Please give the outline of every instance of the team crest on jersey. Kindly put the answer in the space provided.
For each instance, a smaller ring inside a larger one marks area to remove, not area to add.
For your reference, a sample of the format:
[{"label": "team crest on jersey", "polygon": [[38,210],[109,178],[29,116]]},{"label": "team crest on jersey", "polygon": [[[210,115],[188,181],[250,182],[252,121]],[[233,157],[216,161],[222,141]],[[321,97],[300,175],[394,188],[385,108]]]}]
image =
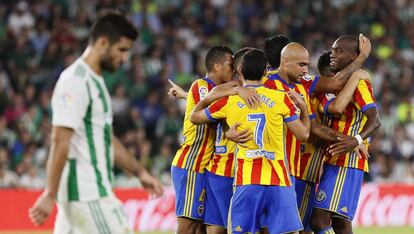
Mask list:
[{"label": "team crest on jersey", "polygon": [[61,97],[61,100],[63,104],[63,106],[67,107],[71,107],[73,103],[73,99],[71,94],[69,93],[63,93]]},{"label": "team crest on jersey", "polygon": [[303,80],[307,81],[312,80],[313,76],[312,76],[308,74],[306,74],[303,78]]},{"label": "team crest on jersey", "polygon": [[335,94],[330,93],[328,93],[326,94],[325,95],[328,100],[330,100],[336,97]]},{"label": "team crest on jersey", "polygon": [[199,90],[200,99],[206,98],[205,97],[208,93],[208,89],[205,87],[200,87]]},{"label": "team crest on jersey", "polygon": [[204,210],[204,206],[203,205],[199,205],[197,211],[200,216],[203,214]]},{"label": "team crest on jersey", "polygon": [[322,190],[319,190],[316,197],[317,202],[323,202],[326,198],[326,192]]}]

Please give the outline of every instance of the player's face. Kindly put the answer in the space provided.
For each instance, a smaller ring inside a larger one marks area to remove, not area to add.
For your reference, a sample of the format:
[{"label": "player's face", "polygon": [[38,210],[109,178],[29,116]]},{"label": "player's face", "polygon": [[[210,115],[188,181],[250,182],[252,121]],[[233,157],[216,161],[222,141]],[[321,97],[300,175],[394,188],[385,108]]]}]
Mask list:
[{"label": "player's face", "polygon": [[353,54],[348,47],[345,42],[340,41],[336,40],[332,47],[332,52],[330,56],[331,60],[330,63],[331,69],[334,73],[338,72],[344,68],[349,64],[351,63],[354,56],[354,52]]},{"label": "player's face", "polygon": [[221,64],[220,69],[220,73],[221,79],[223,83],[231,81],[233,77],[233,56],[230,54],[226,54],[225,57],[225,62]]},{"label": "player's face", "polygon": [[113,72],[117,71],[123,63],[127,62],[127,61],[129,57],[129,53],[133,43],[133,41],[125,37],[121,37],[120,40],[108,46],[108,48],[106,52],[102,57],[100,65],[101,65],[102,69],[112,73]]},{"label": "player's face", "polygon": [[289,79],[294,82],[300,82],[305,76],[308,72],[308,65],[310,64],[309,55],[304,53],[302,55],[298,56],[287,63],[287,71]]}]

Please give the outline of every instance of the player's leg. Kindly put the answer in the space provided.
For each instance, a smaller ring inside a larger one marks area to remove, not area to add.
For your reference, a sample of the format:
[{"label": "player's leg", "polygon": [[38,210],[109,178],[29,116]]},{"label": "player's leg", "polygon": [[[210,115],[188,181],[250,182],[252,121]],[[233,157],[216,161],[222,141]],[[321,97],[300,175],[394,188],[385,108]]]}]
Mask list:
[{"label": "player's leg", "polygon": [[90,210],[95,213],[102,222],[106,222],[110,233],[123,233],[128,234],[126,233],[132,234],[134,233],[128,222],[127,216],[123,208],[122,204],[117,198],[113,197],[106,197],[93,202],[89,202]]},{"label": "player's leg", "polygon": [[260,217],[264,210],[264,201],[266,193],[266,186],[256,185],[242,185],[236,187],[235,191],[231,200],[231,203],[229,211],[228,233],[255,233],[260,232]]},{"label": "player's leg", "polygon": [[342,191],[344,183],[344,171],[347,171],[341,167],[334,166],[330,165],[324,165],[323,172],[316,196],[313,203],[314,207],[313,211],[311,216],[310,223],[311,228],[315,234],[324,234],[333,233],[333,229],[331,225],[331,220],[334,213],[336,209],[335,209],[340,200],[340,191]]},{"label": "player's leg", "polygon": [[205,181],[204,174],[199,173],[176,167],[171,167],[172,179],[176,195],[176,211],[178,227],[177,232],[178,234],[195,233],[205,233],[205,226],[203,223],[204,214],[205,206],[204,208],[205,194]]},{"label": "player's leg", "polygon": [[342,217],[335,217],[335,215],[332,219],[332,226],[336,234],[352,234],[352,222]]},{"label": "player's leg", "polygon": [[302,221],[302,224],[304,228],[305,229],[299,232],[302,234],[310,234],[312,233],[309,222],[313,207],[313,202],[315,190],[315,183],[310,182],[298,179],[296,179],[295,186],[296,195],[298,208],[300,217]]},{"label": "player's leg", "polygon": [[69,207],[69,202],[64,202],[66,203],[58,202],[57,205],[58,210],[54,226],[54,233],[57,234],[68,234],[73,232],[71,222],[70,224]]},{"label": "player's leg", "polygon": [[205,211],[204,222],[207,227],[207,234],[225,234],[227,231],[227,225],[229,208],[231,199],[233,192],[233,178],[229,177],[221,176],[216,175],[205,170],[206,188],[206,192]]},{"label": "player's leg", "polygon": [[333,217],[332,221],[332,225],[336,233],[345,233],[347,234],[352,233],[352,221],[356,212],[359,198],[363,181],[364,171],[353,168],[347,168],[345,178],[343,191],[347,191],[343,193],[342,192],[340,201],[337,207],[336,213]]},{"label": "player's leg", "polygon": [[267,220],[269,231],[269,233],[298,233],[303,228],[301,220],[299,216],[299,212],[297,208],[297,205],[294,186],[268,186],[269,193],[268,194],[269,199],[266,204],[267,215]]}]

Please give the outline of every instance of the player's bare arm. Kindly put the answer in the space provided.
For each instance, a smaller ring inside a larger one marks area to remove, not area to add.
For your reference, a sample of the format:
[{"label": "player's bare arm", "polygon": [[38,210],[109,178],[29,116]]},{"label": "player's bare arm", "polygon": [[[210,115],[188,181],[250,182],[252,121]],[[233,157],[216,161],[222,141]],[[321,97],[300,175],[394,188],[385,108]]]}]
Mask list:
[{"label": "player's bare arm", "polygon": [[171,79],[168,79],[169,84],[170,82],[171,87],[168,92],[168,96],[173,99],[187,99],[188,92],[184,91],[184,89],[183,89],[172,81]]},{"label": "player's bare arm", "polygon": [[360,80],[370,80],[370,77],[368,72],[361,69],[359,69],[351,75],[351,77],[347,83],[346,84],[343,90],[342,90],[337,94],[335,99],[327,106],[328,113],[336,115],[342,115],[345,109],[351,100]]},{"label": "player's bare arm", "polygon": [[225,84],[220,85],[216,87],[203,99],[196,105],[190,117],[190,121],[195,124],[201,124],[213,122],[208,117],[204,109],[206,108],[214,102],[222,98],[233,95],[238,95],[247,103],[250,108],[254,108],[260,104],[260,98],[254,89],[249,88],[245,88],[237,85],[238,82],[232,81]]},{"label": "player's bare arm", "polygon": [[363,64],[369,56],[371,49],[371,44],[370,40],[361,34],[360,33],[359,40],[359,48],[360,52],[358,56],[346,67],[339,72],[333,77],[321,77],[319,82],[316,85],[314,92],[314,94],[330,92],[337,92],[341,90],[345,85],[348,80],[354,72],[361,68]]},{"label": "player's bare arm", "polygon": [[341,141],[330,146],[328,151],[333,155],[343,154],[341,153],[349,152],[355,144],[358,145],[364,140],[370,136],[374,131],[380,127],[381,123],[378,111],[376,107],[375,108],[371,108],[365,111],[364,115],[367,117],[367,121],[359,135],[356,136],[351,139],[345,139]]},{"label": "player's bare arm", "polygon": [[34,205],[30,208],[29,212],[29,216],[32,222],[36,225],[40,225],[44,223],[47,219],[51,213],[56,199],[58,189],[61,176],[63,169],[68,157],[69,146],[70,140],[72,136],[74,131],[70,128],[54,126],[52,130],[51,141],[51,147],[47,163],[47,184],[45,189],[42,194],[37,200]]},{"label": "player's bare arm", "polygon": [[132,156],[115,136],[113,136],[113,142],[115,158],[115,164],[122,169],[131,173],[137,177],[140,181],[143,187],[153,196],[158,197],[163,194],[163,189],[161,184],[158,180],[151,176],[142,164]]},{"label": "player's bare arm", "polygon": [[292,132],[295,136],[299,140],[304,142],[308,140],[310,133],[310,122],[309,115],[307,110],[307,106],[305,102],[301,96],[295,92],[289,92],[288,94],[289,96],[295,104],[300,110],[300,118],[296,120],[292,121],[286,123],[287,126]]}]

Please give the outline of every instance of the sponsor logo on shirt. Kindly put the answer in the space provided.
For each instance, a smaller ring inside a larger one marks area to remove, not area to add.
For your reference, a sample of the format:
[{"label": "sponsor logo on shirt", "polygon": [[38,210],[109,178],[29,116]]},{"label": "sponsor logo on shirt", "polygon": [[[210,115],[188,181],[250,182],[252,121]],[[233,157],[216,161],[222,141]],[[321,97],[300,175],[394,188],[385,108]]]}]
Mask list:
[{"label": "sponsor logo on shirt", "polygon": [[260,149],[256,150],[252,150],[246,151],[246,158],[254,158],[265,157],[267,159],[273,160],[275,159],[275,155],[274,152],[270,152]]}]

